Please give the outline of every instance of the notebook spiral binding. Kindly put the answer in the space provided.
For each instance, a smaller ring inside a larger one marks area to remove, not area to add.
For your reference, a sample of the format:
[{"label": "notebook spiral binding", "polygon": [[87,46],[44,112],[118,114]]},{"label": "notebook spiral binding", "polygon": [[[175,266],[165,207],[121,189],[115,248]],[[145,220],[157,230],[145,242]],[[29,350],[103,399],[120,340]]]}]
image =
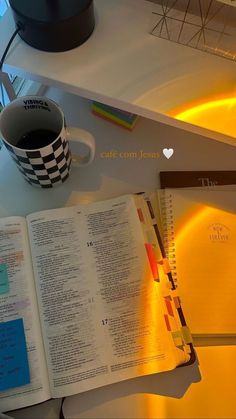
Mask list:
[{"label": "notebook spiral binding", "polygon": [[160,204],[162,220],[163,234],[163,238],[165,249],[166,249],[167,257],[169,261],[175,286],[177,288],[177,281],[176,258],[176,250],[175,239],[173,219],[172,196],[172,194],[167,192],[168,191],[164,191],[161,195]]}]

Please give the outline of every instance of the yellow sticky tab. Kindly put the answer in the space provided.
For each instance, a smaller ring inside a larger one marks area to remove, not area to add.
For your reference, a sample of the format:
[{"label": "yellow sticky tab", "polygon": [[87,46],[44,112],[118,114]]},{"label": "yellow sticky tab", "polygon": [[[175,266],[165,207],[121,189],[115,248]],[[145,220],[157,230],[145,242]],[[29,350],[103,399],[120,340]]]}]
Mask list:
[{"label": "yellow sticky tab", "polygon": [[155,243],[153,232],[152,228],[150,229],[149,229],[146,231],[147,241],[151,243]]},{"label": "yellow sticky tab", "polygon": [[190,330],[189,329],[187,326],[183,326],[182,328],[181,326],[181,330],[184,341],[187,344],[192,343],[193,341]]},{"label": "yellow sticky tab", "polygon": [[172,298],[177,297],[179,298],[179,291],[177,289],[173,289],[171,293]]},{"label": "yellow sticky tab", "polygon": [[157,245],[154,243],[153,246],[153,251],[155,256],[156,262],[160,256],[160,251]]},{"label": "yellow sticky tab", "polygon": [[182,333],[179,331],[174,331],[173,333],[172,331],[172,335],[174,342],[175,346],[183,346],[183,342]]},{"label": "yellow sticky tab", "polygon": [[145,245],[149,262],[151,270],[153,275],[153,279],[156,281],[160,280],[159,279],[159,275],[158,268],[155,258],[155,255],[153,251],[153,247],[152,244],[148,243],[145,243]]},{"label": "yellow sticky tab", "polygon": [[170,273],[171,269],[170,268],[169,262],[165,257],[163,260],[163,269],[165,274],[166,274]]}]

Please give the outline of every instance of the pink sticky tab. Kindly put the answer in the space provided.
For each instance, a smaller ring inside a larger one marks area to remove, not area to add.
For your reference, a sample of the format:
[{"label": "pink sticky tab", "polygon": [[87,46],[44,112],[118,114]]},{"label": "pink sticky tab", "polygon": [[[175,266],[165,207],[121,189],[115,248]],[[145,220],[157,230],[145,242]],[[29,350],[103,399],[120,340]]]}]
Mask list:
[{"label": "pink sticky tab", "polygon": [[169,320],[168,315],[164,314],[164,317],[166,325],[168,331],[171,331],[171,328]]},{"label": "pink sticky tab", "polygon": [[173,298],[175,305],[176,308],[180,308],[180,301],[178,296],[177,296],[173,297]]},{"label": "pink sticky tab", "polygon": [[166,308],[167,306],[167,311],[170,316],[174,316],[173,307],[172,309],[172,304],[169,298],[165,298]]},{"label": "pink sticky tab", "polygon": [[148,243],[145,243],[145,246],[147,253],[149,261],[149,262],[153,276],[153,278],[156,282],[159,278],[159,277],[157,265],[154,252],[153,249],[152,244]]}]

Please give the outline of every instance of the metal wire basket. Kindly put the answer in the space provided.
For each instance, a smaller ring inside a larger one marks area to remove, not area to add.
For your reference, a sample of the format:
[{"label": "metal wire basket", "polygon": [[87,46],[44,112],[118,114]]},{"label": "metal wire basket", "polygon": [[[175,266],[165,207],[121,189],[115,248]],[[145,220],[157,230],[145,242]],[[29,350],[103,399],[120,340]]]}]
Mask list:
[{"label": "metal wire basket", "polygon": [[236,61],[236,0],[149,0],[153,3],[153,25],[151,30],[151,34],[162,38],[194,48],[232,60]]}]

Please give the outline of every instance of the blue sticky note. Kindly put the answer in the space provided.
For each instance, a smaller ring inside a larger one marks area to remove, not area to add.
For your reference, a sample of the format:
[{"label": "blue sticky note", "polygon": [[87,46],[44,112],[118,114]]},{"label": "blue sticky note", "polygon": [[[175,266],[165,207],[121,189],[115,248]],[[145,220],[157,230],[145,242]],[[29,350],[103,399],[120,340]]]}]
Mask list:
[{"label": "blue sticky note", "polygon": [[0,323],[0,391],[2,391],[27,384],[30,382],[30,376],[26,344],[23,321],[21,318],[16,320]]},{"label": "blue sticky note", "polygon": [[0,264],[0,294],[3,294],[9,292],[9,282],[7,269],[7,265],[5,264]]}]

